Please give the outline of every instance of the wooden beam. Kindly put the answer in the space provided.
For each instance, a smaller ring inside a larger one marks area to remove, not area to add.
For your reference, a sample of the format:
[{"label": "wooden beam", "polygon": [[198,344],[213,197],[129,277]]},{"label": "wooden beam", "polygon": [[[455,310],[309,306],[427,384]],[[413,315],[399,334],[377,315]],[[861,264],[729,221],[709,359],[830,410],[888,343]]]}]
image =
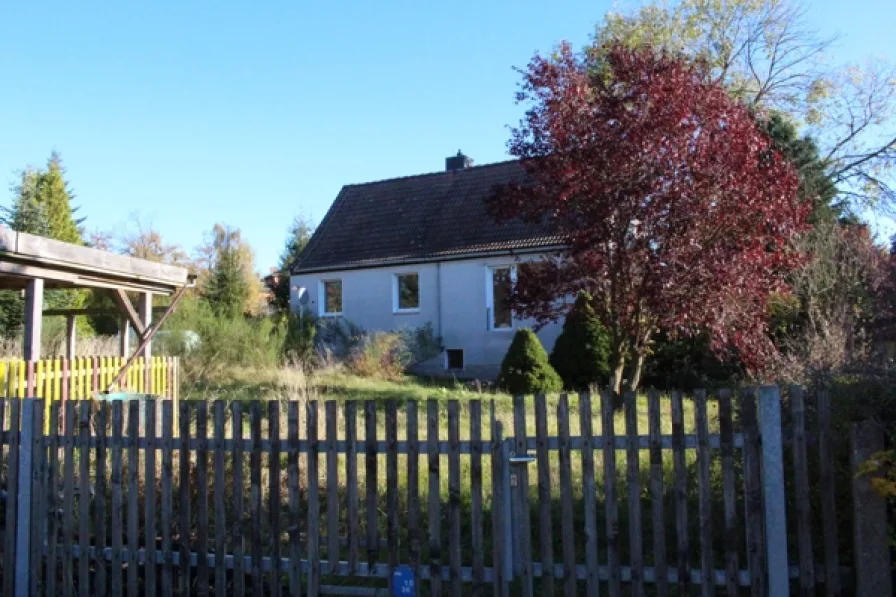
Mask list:
[{"label": "wooden beam", "polygon": [[145,328],[140,317],[134,307],[124,290],[116,289],[112,292],[112,296],[119,308],[121,313],[125,316],[140,338],[144,338]]},{"label": "wooden beam", "polygon": [[25,361],[36,361],[40,359],[41,349],[41,338],[44,280],[40,278],[35,278],[28,281],[26,288],[24,355]]},{"label": "wooden beam", "polygon": [[[78,316],[107,316],[116,317],[120,315],[119,309],[96,307],[98,308],[68,308],[46,309],[43,312],[43,316],[67,316],[71,315]],[[167,307],[163,306],[157,306],[153,308],[153,313],[163,313]]]},{"label": "wooden beam", "polygon": [[76,354],[76,320],[74,315],[68,315],[66,323],[66,346],[65,353],[66,359],[71,360],[75,358]]}]

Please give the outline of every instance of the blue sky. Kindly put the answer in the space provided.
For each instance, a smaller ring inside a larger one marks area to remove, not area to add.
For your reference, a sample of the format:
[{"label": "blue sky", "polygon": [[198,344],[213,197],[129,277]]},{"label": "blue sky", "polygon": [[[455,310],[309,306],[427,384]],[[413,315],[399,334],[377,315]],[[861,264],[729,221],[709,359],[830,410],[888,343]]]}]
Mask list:
[{"label": "blue sky", "polygon": [[[441,170],[445,157],[461,149],[481,164],[506,158],[507,125],[515,124],[521,112],[512,100],[518,78],[512,67],[525,65],[536,51],[549,51],[560,39],[581,46],[612,3],[603,1],[357,2],[50,2],[21,0],[0,5],[0,180],[11,181],[22,166],[43,164],[53,148],[61,152],[88,230],[120,231],[135,212],[152,221],[168,240],[192,250],[216,221],[239,227],[256,252],[260,272],[275,264],[290,219],[301,211],[320,221],[342,184]],[[841,35],[836,58],[847,62],[871,54],[896,56],[891,24],[896,22],[896,3],[891,0],[809,0],[811,21],[826,33]]]}]

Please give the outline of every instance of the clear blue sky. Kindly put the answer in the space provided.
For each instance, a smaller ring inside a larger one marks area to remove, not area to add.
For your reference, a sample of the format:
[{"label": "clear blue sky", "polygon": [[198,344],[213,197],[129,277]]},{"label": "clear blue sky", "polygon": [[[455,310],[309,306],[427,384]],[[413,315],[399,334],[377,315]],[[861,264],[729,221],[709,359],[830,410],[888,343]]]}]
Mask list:
[{"label": "clear blue sky", "polygon": [[[512,101],[518,77],[511,67],[524,65],[536,51],[548,51],[561,39],[581,46],[612,3],[605,0],[389,2],[92,2],[34,2],[2,2],[0,21],[0,182],[13,181],[15,171],[29,164],[42,165],[53,148],[61,152],[88,230],[119,231],[135,211],[151,219],[166,238],[191,250],[216,221],[239,227],[255,249],[260,272],[275,264],[291,217],[302,211],[319,221],[343,184],[441,170],[445,157],[461,149],[480,163],[506,159],[507,126],[516,123],[521,111]],[[896,19],[894,0],[810,0],[812,21],[825,32],[841,35],[837,60],[854,60],[871,53],[896,57],[892,29]]]}]

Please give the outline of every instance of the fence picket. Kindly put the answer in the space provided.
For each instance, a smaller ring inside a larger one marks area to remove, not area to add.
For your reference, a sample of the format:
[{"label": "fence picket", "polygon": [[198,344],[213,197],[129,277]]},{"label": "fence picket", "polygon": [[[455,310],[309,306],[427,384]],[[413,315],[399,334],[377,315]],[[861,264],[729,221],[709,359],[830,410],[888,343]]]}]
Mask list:
[{"label": "fence picket", "polygon": [[122,401],[117,400],[112,403],[111,430],[112,434],[110,483],[111,493],[111,545],[112,549],[110,570],[111,574],[111,592],[113,597],[122,597],[123,592],[122,579],[122,554],[123,540],[122,516],[123,504],[122,473],[123,466],[122,443],[123,422]]},{"label": "fence picket", "polygon": [[394,399],[386,401],[385,425],[386,445],[386,482],[387,486],[386,507],[387,533],[389,574],[388,581],[391,588],[393,578],[392,574],[398,564],[398,457],[397,446],[398,442],[397,421],[397,405]]},{"label": "fence picket", "polygon": [[744,496],[746,527],[747,560],[751,581],[751,594],[755,597],[764,597],[766,593],[766,570],[763,544],[764,526],[762,510],[762,494],[759,449],[759,434],[756,413],[756,392],[752,388],[743,392],[741,399],[744,434]]},{"label": "fence picket", "polygon": [[490,405],[491,447],[490,451],[492,472],[492,514],[491,518],[493,543],[492,561],[493,579],[493,596],[498,597],[507,597],[506,571],[504,565],[504,558],[505,540],[503,531],[504,491],[504,470],[505,462],[503,456],[503,432],[501,422],[496,419],[494,399]]},{"label": "fence picket", "polygon": [[790,388],[792,439],[794,479],[794,503],[796,511],[798,548],[800,570],[799,575],[801,597],[810,597],[815,595],[814,557],[812,548],[810,491],[806,440],[804,394],[802,388],[795,386]]},{"label": "fence picket", "polygon": [[[127,537],[128,552],[127,557],[127,597],[138,597],[138,563],[137,552],[139,548],[139,510],[138,481],[140,472],[138,443],[139,433],[139,401],[131,400],[126,403],[128,407],[127,432],[129,442],[128,446]],[[147,486],[145,500],[152,501],[152,489]]]},{"label": "fence picket", "polygon": [[690,595],[691,579],[689,556],[687,472],[685,451],[683,405],[681,392],[670,393],[674,476],[675,494],[675,506],[677,549],[677,571],[678,583],[680,594]]},{"label": "fence picket", "polygon": [[105,556],[106,539],[106,431],[108,418],[107,413],[108,404],[104,402],[99,402],[96,407],[95,420],[96,449],[94,470],[95,474],[95,487],[94,506],[95,520],[94,524],[95,542],[95,547],[93,560],[97,594],[105,595],[107,587],[107,564]]},{"label": "fence picket", "polygon": [[250,410],[250,439],[251,443],[250,462],[250,510],[249,551],[251,558],[251,573],[252,593],[254,597],[264,597],[264,591],[262,569],[262,525],[261,512],[262,504],[261,463],[261,404],[256,400],[251,403]]},{"label": "fence picket", "polygon": [[[550,457],[548,447],[548,439],[546,398],[544,394],[537,394],[534,401],[535,412],[539,513],[539,545],[542,564],[541,587],[542,594],[546,597],[554,597],[554,562],[552,529],[553,525],[552,516],[552,498]],[[564,525],[563,545],[564,563],[566,563],[566,538]],[[561,472],[563,465],[563,443],[561,434],[560,446],[561,450]],[[571,516],[572,512],[564,511],[563,516]]]},{"label": "fence picket", "polygon": [[[74,469],[75,453],[74,430],[77,424],[75,413],[75,403],[71,401],[64,401],[64,429],[63,452],[65,460],[63,467],[63,500],[67,507],[63,508],[62,517],[62,577],[61,584],[63,597],[72,597],[74,578],[73,570],[74,554],[73,544],[74,532],[74,506],[75,502],[74,483]],[[12,485],[12,479],[10,475],[8,484]],[[10,459],[9,465],[11,471],[12,463]]]},{"label": "fence picket", "polygon": [[347,528],[348,558],[347,556],[349,574],[353,574],[357,571],[359,562],[360,512],[358,481],[358,460],[356,443],[357,439],[357,402],[350,400],[345,403],[344,409],[345,417],[345,430],[346,452],[345,461],[347,485],[347,508],[348,524]]},{"label": "fence picket", "polygon": [[227,571],[225,562],[227,517],[225,486],[225,453],[224,449],[225,431],[225,402],[219,399],[213,403],[213,432],[215,441],[214,462],[214,510],[215,514],[214,527],[215,578],[214,585],[216,595],[222,597],[227,594]]},{"label": "fence picket", "polygon": [[838,546],[837,513],[833,457],[831,449],[831,417],[830,398],[827,390],[821,389],[817,395],[818,429],[818,450],[823,541],[824,545],[825,587],[827,597],[841,597],[841,588]]},{"label": "fence picket", "polygon": [[[576,559],[573,520],[573,496],[571,474],[570,432],[567,394],[561,394],[557,409],[557,419],[559,442],[559,464],[561,499],[561,523],[564,597],[576,597],[577,593],[576,570]],[[553,561],[547,564],[553,569]]]},{"label": "fence picket", "polygon": [[[60,405],[58,401],[48,400],[50,436],[47,438],[49,455],[46,480],[47,518],[46,590],[46,594],[53,597],[57,595],[57,576],[58,556],[57,552],[59,527],[60,506],[57,502],[60,488],[59,481],[59,415]],[[0,401],[0,430],[2,430],[3,416],[3,408],[2,401]],[[62,510],[67,509],[70,504],[62,504]],[[2,454],[2,444],[0,444],[0,454]]]},{"label": "fence picket", "polygon": [[190,439],[190,402],[182,402],[179,406],[179,519],[178,527],[180,550],[180,564],[179,568],[180,586],[180,594],[184,597],[189,597],[192,588],[190,560],[191,526],[191,511],[190,480],[191,476],[189,443]]},{"label": "fence picket", "polygon": [[[419,478],[419,455],[418,410],[416,401],[408,401],[406,408],[406,429],[408,449],[407,505],[408,515],[408,561],[414,572],[415,578],[419,578],[419,570],[421,558],[420,513]],[[419,592],[419,588],[415,585],[415,597]]]},{"label": "fence picket", "polygon": [[[534,593],[531,541],[531,526],[529,502],[529,482],[527,466],[519,466],[511,473],[517,477],[516,507],[515,521],[518,532],[514,536],[518,540],[518,552],[521,559],[520,580],[523,597],[533,597]],[[514,436],[514,451],[519,456],[526,456],[528,442],[525,400],[525,396],[514,396],[513,401]]]},{"label": "fence picket", "polygon": [[[8,431],[7,470],[7,492],[6,517],[4,522],[3,567],[3,595],[12,595],[13,589],[16,534],[15,532],[17,517],[18,474],[19,416],[19,402],[8,392],[9,398],[6,402],[9,416],[6,427]],[[10,366],[7,381],[11,380],[14,375],[12,363]]]},{"label": "fence picket", "polygon": [[46,526],[46,510],[45,503],[46,489],[44,485],[46,473],[46,451],[44,419],[45,409],[43,400],[33,400],[33,426],[31,430],[31,445],[32,467],[30,482],[31,486],[31,536],[30,547],[31,551],[30,560],[30,595],[41,595],[45,594],[43,571],[44,566],[43,549]]},{"label": "fence picket", "polygon": [[448,404],[448,443],[449,487],[449,556],[450,578],[453,597],[460,597],[461,590],[460,568],[461,564],[460,543],[461,526],[460,515],[460,476],[459,425],[459,403],[455,400],[450,400]]},{"label": "fence picket", "polygon": [[471,461],[470,469],[471,481],[471,511],[470,515],[472,560],[472,597],[478,597],[482,596],[482,587],[484,580],[484,550],[482,512],[482,466],[481,401],[477,399],[469,402],[470,423]]},{"label": "fence picket", "polygon": [[309,448],[307,462],[308,492],[308,560],[309,564],[308,585],[308,597],[318,597],[320,590],[319,517],[320,513],[318,492],[319,478],[318,465],[319,461],[318,428],[318,402],[310,401],[307,405],[306,420],[308,443]]},{"label": "fence picket", "polygon": [[80,555],[78,562],[79,597],[89,597],[90,593],[89,582],[89,560],[87,556],[90,538],[89,530],[90,500],[90,451],[89,440],[90,402],[82,401],[79,405],[79,472],[78,486],[79,502],[79,545]]},{"label": "fence picket", "polygon": [[203,400],[196,403],[196,446],[196,472],[195,476],[197,509],[196,524],[197,528],[196,545],[197,562],[196,583],[198,597],[209,597],[208,540],[208,457],[207,433],[208,415],[208,403]]},{"label": "fence picket", "polygon": [[162,563],[161,586],[163,597],[171,597],[173,593],[173,556],[172,533],[174,511],[173,482],[173,453],[174,449],[173,436],[173,405],[172,401],[167,400],[162,402],[162,444],[161,456],[162,460],[160,509],[161,513],[161,548],[163,559]]},{"label": "fence picket", "polygon": [[243,438],[244,434],[243,425],[243,410],[241,401],[233,401],[231,405],[232,414],[231,433],[233,438],[234,448],[232,457],[233,495],[232,547],[233,557],[233,591],[234,597],[245,597],[244,523],[244,461]]},{"label": "fence picket", "polygon": [[337,403],[333,400],[328,400],[325,404],[325,422],[327,446],[326,451],[326,477],[327,499],[327,559],[330,564],[330,574],[335,573],[339,560],[339,503],[338,464],[336,446],[337,438]]},{"label": "fence picket", "polygon": [[592,410],[591,395],[583,392],[579,397],[580,433],[582,440],[582,447],[581,451],[584,519],[586,577],[586,596],[591,597],[597,597],[599,592],[598,543],[596,493],[594,458]]},{"label": "fence picket", "polygon": [[156,400],[148,400],[145,404],[144,432],[147,448],[144,453],[145,507],[144,541],[146,553],[144,564],[144,590],[145,597],[157,597],[156,586],[157,565],[155,553],[156,543],[156,451],[157,447],[156,432]]},{"label": "fence picket", "polygon": [[376,402],[368,399],[365,403],[365,426],[366,454],[365,458],[366,520],[367,556],[368,566],[373,566],[378,558],[379,546],[378,531],[377,492],[378,479],[377,474],[376,427]]},{"label": "fence picket", "polygon": [[710,468],[711,455],[709,451],[708,436],[707,405],[706,391],[702,390],[697,390],[694,397],[695,401],[695,419],[697,438],[697,456],[699,507],[698,511],[700,522],[701,570],[701,596],[706,597],[714,597],[715,593],[711,501]]},{"label": "fence picket", "polygon": [[290,593],[291,597],[301,597],[301,569],[300,565],[301,553],[299,473],[299,420],[298,403],[291,400],[288,404],[287,420],[288,430],[288,446],[287,451],[289,522],[290,566],[289,573]]},{"label": "fence picket", "polygon": [[605,510],[607,545],[608,571],[608,591],[610,597],[621,597],[621,570],[620,565],[617,490],[615,436],[613,398],[609,390],[604,390],[601,394],[601,398],[603,441],[603,460],[605,495]]},{"label": "fence picket", "polygon": [[268,494],[271,545],[269,554],[271,561],[270,586],[269,597],[280,597],[281,593],[280,522],[280,488],[281,484],[280,465],[280,401],[271,399],[268,403],[268,433],[271,448],[268,461],[269,465],[269,490]]},{"label": "fence picket", "polygon": [[439,407],[437,401],[432,399],[427,401],[427,450],[429,477],[428,482],[428,506],[430,577],[430,592],[433,597],[441,597],[441,536],[440,529],[441,523],[440,508],[441,504],[438,443],[439,437]]},{"label": "fence picket", "polygon": [[642,517],[640,499],[641,488],[640,469],[640,457],[638,443],[637,397],[634,392],[626,392],[624,400],[625,422],[627,441],[627,475],[628,497],[629,551],[631,573],[632,597],[642,597],[644,593],[642,526]]},{"label": "fence picket", "polygon": [[668,597],[668,589],[666,543],[664,502],[663,455],[661,445],[661,420],[660,397],[658,391],[651,389],[648,393],[648,422],[650,465],[650,488],[652,511],[653,557],[654,574],[657,597]]},{"label": "fence picket", "polygon": [[731,392],[727,390],[722,390],[719,395],[719,416],[723,499],[725,534],[724,540],[726,568],[726,586],[728,595],[736,595],[738,591],[739,558],[738,554],[739,536],[736,506],[732,411],[731,402]]}]

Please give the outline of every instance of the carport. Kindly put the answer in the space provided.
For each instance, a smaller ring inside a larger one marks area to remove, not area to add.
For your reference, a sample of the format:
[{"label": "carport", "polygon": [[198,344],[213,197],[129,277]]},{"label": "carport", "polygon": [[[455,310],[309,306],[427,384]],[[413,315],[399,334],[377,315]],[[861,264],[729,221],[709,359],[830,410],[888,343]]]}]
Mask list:
[{"label": "carport", "polygon": [[[116,387],[138,357],[143,357],[148,368],[151,358],[153,336],[176,307],[188,288],[192,287],[196,277],[184,268],[121,255],[10,230],[0,225],[0,289],[24,290],[25,304],[23,358],[29,365],[29,381],[33,374],[31,364],[41,359],[41,331],[42,315],[67,317],[66,359],[74,358],[75,332],[75,316],[97,314],[118,315],[122,320],[120,356],[127,359],[124,366],[106,390]],[[44,310],[44,291],[48,289],[74,289],[79,288],[106,289],[117,304],[117,311],[90,309],[64,309]],[[156,310],[157,319],[153,318],[152,298],[155,294],[173,297],[169,305]],[[127,340],[129,328],[134,330],[139,342],[131,355]],[[137,293],[137,305],[133,304],[128,293]]]}]

